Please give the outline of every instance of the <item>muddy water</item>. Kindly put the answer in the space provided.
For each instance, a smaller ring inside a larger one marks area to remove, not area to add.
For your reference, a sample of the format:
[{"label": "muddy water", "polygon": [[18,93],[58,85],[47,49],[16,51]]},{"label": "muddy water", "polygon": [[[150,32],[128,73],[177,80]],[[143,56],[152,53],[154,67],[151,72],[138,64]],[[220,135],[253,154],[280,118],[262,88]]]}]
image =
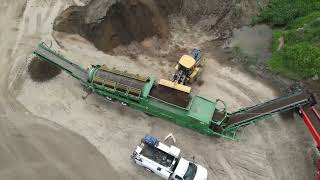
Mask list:
[{"label": "muddy water", "polygon": [[272,43],[272,30],[269,26],[265,25],[258,25],[251,27],[245,26],[239,29],[234,29],[233,34],[233,38],[230,44],[231,47],[239,49],[241,54],[247,57],[248,60],[254,63],[262,63],[270,59],[272,55],[271,51]]}]

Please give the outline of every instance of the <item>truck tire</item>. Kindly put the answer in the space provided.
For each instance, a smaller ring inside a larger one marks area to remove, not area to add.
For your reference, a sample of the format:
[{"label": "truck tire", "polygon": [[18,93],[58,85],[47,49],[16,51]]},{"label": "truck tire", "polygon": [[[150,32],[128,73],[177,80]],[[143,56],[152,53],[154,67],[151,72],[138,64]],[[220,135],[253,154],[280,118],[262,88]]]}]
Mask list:
[{"label": "truck tire", "polygon": [[126,106],[128,106],[128,104],[124,102],[121,102],[121,105]]},{"label": "truck tire", "polygon": [[111,102],[113,102],[113,98],[109,97],[110,96],[105,96],[105,99]]},{"label": "truck tire", "polygon": [[152,170],[146,167],[144,169],[149,172],[154,173]]},{"label": "truck tire", "polygon": [[155,116],[149,113],[144,112],[147,116],[151,117],[155,117]]}]

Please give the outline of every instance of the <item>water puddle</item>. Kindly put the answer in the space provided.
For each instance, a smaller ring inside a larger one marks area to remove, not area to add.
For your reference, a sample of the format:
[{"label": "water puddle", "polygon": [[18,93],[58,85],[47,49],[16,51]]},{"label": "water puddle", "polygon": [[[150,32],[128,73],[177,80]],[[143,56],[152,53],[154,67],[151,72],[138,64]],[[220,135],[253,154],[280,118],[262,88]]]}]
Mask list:
[{"label": "water puddle", "polygon": [[233,32],[233,37],[231,41],[230,46],[239,50],[241,54],[248,58],[251,61],[253,61],[259,64],[264,62],[270,59],[272,55],[271,49],[272,47],[272,30],[269,26],[265,25],[258,25],[251,27],[245,26],[239,29],[234,29]]}]

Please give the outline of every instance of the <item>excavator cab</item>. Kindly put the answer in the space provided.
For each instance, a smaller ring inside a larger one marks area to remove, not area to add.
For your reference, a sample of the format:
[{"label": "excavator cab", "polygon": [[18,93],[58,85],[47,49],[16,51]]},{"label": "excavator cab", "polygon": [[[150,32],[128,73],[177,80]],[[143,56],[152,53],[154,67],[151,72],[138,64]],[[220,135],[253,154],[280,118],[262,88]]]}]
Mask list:
[{"label": "excavator cab", "polygon": [[191,83],[195,81],[195,80],[198,76],[201,69],[200,65],[202,65],[200,63],[202,55],[201,51],[197,49],[193,49],[191,53],[191,57],[190,55],[183,55],[180,59],[178,63],[175,68],[176,71],[173,78],[173,81],[178,83],[181,84],[185,84],[186,82]]},{"label": "excavator cab", "polygon": [[183,55],[180,59],[176,67],[176,70],[180,70],[184,71],[184,72],[189,74],[190,72],[191,70],[192,72],[195,66],[196,62],[194,58],[188,55]]}]

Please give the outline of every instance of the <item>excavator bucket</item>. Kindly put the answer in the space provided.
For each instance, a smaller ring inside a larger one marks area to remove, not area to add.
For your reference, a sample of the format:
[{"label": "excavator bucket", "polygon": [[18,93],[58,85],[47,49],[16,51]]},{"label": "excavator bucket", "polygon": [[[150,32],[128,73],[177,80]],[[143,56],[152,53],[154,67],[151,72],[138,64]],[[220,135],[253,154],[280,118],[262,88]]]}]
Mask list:
[{"label": "excavator bucket", "polygon": [[191,87],[180,84],[170,81],[164,79],[160,79],[159,83],[158,84],[174,89],[190,94],[191,92]]}]

